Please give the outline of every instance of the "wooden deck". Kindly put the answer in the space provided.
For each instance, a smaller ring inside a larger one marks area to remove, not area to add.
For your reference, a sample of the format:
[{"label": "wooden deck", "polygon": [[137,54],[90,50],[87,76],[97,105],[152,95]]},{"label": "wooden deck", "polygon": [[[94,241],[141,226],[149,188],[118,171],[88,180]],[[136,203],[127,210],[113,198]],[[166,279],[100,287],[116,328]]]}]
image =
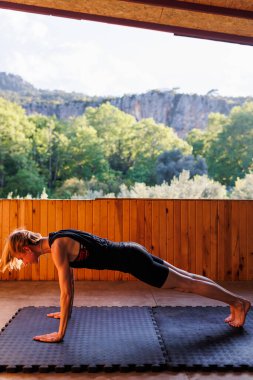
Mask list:
[{"label": "wooden deck", "polygon": [[[97,200],[0,200],[0,250],[6,237],[14,228],[23,226],[47,236],[48,232],[66,228],[75,228],[87,231],[115,241],[135,241],[143,245],[154,254],[185,270],[205,275],[215,280],[225,281],[246,280],[253,280],[253,201],[223,200],[174,200],[130,199],[99,199]],[[7,280],[57,280],[57,275],[50,255],[41,256],[40,264],[31,266],[16,272],[3,274],[0,279]],[[131,276],[117,272],[82,269],[76,269],[76,280],[103,280],[108,281],[133,279]]]}]

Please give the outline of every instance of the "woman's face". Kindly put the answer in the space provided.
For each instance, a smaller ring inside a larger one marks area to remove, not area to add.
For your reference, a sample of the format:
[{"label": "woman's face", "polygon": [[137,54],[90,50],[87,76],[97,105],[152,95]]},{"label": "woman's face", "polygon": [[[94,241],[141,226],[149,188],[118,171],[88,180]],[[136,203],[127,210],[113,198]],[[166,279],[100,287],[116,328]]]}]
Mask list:
[{"label": "woman's face", "polygon": [[24,247],[24,252],[21,252],[15,253],[15,257],[20,260],[22,260],[25,266],[29,264],[38,263],[38,257],[35,252],[34,252],[28,247]]}]

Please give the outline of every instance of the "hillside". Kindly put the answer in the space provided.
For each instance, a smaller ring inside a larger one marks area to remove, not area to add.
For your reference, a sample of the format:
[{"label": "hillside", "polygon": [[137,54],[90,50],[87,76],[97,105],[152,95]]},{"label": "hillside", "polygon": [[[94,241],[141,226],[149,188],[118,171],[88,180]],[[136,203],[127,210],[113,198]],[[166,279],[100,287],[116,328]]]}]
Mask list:
[{"label": "hillside", "polygon": [[253,98],[237,97],[238,98],[220,96],[211,91],[207,95],[187,94],[179,93],[173,90],[153,90],[146,93],[140,94],[125,95],[121,97],[91,97],[80,93],[59,91],[57,90],[53,91],[37,89],[32,85],[24,80],[19,76],[2,72],[0,74],[0,96],[19,104],[26,110],[27,114],[40,113],[48,116],[55,115],[60,119],[65,119],[78,116],[84,113],[86,108],[90,106],[95,107],[103,103],[108,101],[123,111],[133,115],[138,120],[151,117],[157,122],[166,124],[174,129],[180,137],[184,137],[191,129],[195,128],[204,129],[207,124],[208,115],[212,112],[218,112],[227,115],[234,106],[241,105],[247,101],[253,101]]}]

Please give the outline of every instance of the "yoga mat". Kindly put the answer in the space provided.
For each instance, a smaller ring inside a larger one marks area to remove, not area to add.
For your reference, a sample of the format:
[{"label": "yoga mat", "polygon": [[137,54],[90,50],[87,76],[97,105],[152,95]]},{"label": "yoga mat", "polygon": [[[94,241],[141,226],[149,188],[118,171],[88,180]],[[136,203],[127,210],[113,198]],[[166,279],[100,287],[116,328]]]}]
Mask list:
[{"label": "yoga mat", "polygon": [[223,322],[226,317],[230,314],[228,307],[158,307],[153,309],[153,313],[163,341],[166,351],[168,368],[179,370],[185,369],[232,370],[253,369],[253,314],[251,309],[248,314],[247,319],[243,328],[234,328]]},{"label": "yoga mat", "polygon": [[2,330],[0,334],[0,371],[13,372],[21,371],[26,372],[47,372],[51,371],[60,372],[70,371],[75,372],[119,371],[124,372],[132,371],[193,370],[223,371],[232,370],[253,370],[253,322],[252,309],[243,328],[233,328],[223,322],[229,311],[229,307],[78,307],[74,307],[66,335],[62,343],[44,343],[31,340],[33,336],[58,331],[59,320],[47,318],[46,314],[58,310],[54,307],[26,307],[18,311]]},{"label": "yoga mat", "polygon": [[85,370],[93,372],[101,370],[119,370],[124,371],[135,370],[160,369],[165,363],[165,359],[153,319],[152,309],[147,307],[74,307],[63,343],[44,343],[32,340],[33,336],[58,331],[59,320],[46,317],[47,313],[56,311],[56,307],[27,307],[20,310],[0,335],[0,369],[10,372],[20,371],[29,372],[37,371],[44,372],[50,371],[63,372],[69,370],[77,372]]}]

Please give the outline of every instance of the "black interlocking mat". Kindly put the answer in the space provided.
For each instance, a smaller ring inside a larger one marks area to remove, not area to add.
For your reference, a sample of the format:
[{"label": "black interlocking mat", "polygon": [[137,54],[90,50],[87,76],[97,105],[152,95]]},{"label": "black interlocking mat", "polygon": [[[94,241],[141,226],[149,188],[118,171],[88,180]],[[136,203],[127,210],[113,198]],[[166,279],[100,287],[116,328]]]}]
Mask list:
[{"label": "black interlocking mat", "polygon": [[63,343],[44,343],[32,340],[33,336],[44,334],[58,330],[59,320],[46,317],[47,313],[55,311],[55,308],[41,307],[27,307],[20,310],[3,330],[0,335],[0,370],[10,372],[20,371],[29,372],[37,371],[44,372],[53,371],[60,372],[69,371],[80,372],[85,370],[95,372],[100,370],[109,371],[119,370],[124,371],[133,370],[137,371],[150,370],[159,370],[165,366],[165,359],[153,317],[151,308],[145,307],[77,307],[73,308],[72,316]]},{"label": "black interlocking mat", "polygon": [[154,316],[165,346],[166,347],[168,368],[179,370],[185,369],[230,370],[253,370],[253,314],[251,309],[248,314],[247,319],[243,328],[233,328],[223,322],[229,313],[229,307],[158,307],[153,309]]},{"label": "black interlocking mat", "polygon": [[76,372],[119,371],[126,372],[130,371],[193,370],[253,370],[253,314],[251,310],[243,328],[233,328],[223,322],[230,309],[226,307],[81,307],[75,307],[63,342],[59,343],[49,344],[33,341],[33,336],[56,331],[59,324],[59,320],[47,318],[45,314],[55,311],[55,307],[27,307],[18,311],[2,330],[0,334],[0,371],[15,372],[19,371],[28,372],[47,372],[51,371],[60,372],[71,371]]}]

